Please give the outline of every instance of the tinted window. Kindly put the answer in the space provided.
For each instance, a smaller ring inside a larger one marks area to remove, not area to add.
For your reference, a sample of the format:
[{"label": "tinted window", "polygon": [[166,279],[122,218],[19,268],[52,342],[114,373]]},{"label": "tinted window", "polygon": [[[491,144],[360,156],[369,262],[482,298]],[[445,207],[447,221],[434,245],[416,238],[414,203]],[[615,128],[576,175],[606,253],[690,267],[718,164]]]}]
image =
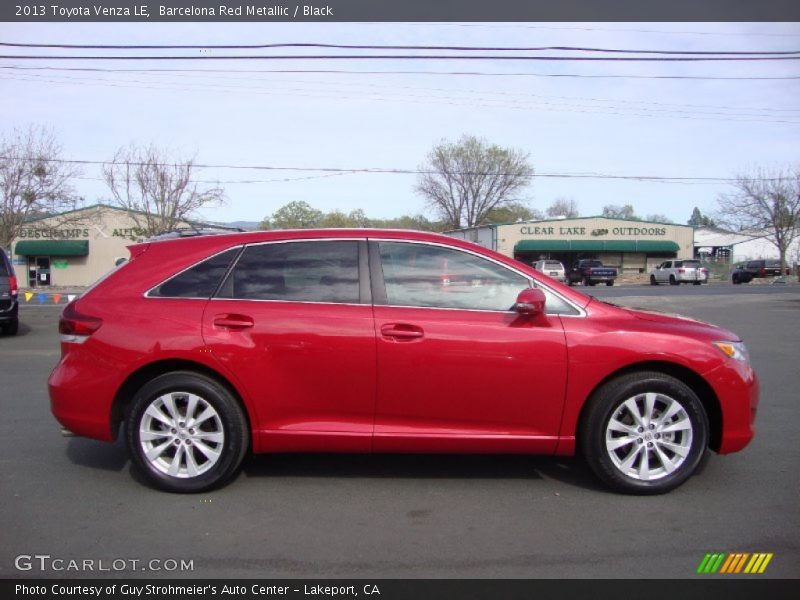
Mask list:
[{"label": "tinted window", "polygon": [[780,268],[781,266],[780,260],[766,260],[765,262],[765,266],[769,268]]},{"label": "tinted window", "polygon": [[356,241],[310,241],[266,244],[248,246],[232,271],[219,296],[240,299],[350,303],[359,303],[358,246]]},{"label": "tinted window", "polygon": [[694,269],[700,268],[700,262],[698,261],[683,261],[683,266],[687,268],[696,268]]},{"label": "tinted window", "polygon": [[561,263],[559,262],[557,262],[549,261],[545,263],[545,268],[548,269],[561,269],[562,267]]},{"label": "tinted window", "polygon": [[430,245],[405,243],[380,242],[380,251],[388,303],[397,306],[410,306],[494,310],[503,311],[512,310],[520,291],[531,286],[528,279],[494,263],[468,253]]},{"label": "tinted window", "polygon": [[147,296],[164,297],[201,298],[210,298],[214,292],[240,248],[234,248],[211,257],[204,261],[178,274],[151,291]]}]

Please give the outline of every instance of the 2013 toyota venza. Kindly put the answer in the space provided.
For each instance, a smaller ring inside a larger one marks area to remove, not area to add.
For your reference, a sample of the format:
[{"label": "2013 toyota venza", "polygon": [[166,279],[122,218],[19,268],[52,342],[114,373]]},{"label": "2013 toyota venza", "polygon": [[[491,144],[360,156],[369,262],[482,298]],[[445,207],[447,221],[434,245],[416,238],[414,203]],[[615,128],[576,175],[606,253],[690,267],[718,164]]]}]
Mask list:
[{"label": "2013 toyota venza", "polygon": [[131,259],[66,307],[59,325],[62,355],[48,381],[53,414],[69,433],[112,442],[123,428],[133,463],[157,488],[180,492],[199,492],[229,481],[247,453],[312,452],[387,453],[515,453],[571,455],[579,451],[602,481],[621,492],[651,494],[671,490],[693,475],[710,450],[723,454],[741,450],[752,438],[759,386],[743,343],[733,332],[688,319],[612,306],[560,284],[525,265],[471,243],[420,232],[357,229],[239,233],[148,242],[130,246]]}]

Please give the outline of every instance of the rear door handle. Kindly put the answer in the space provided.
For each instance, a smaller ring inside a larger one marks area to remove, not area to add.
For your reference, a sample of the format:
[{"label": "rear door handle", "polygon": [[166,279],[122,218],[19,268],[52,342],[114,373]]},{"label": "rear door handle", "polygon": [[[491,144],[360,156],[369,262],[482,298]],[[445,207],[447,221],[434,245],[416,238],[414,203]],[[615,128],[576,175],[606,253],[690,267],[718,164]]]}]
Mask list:
[{"label": "rear door handle", "polygon": [[254,320],[250,317],[246,315],[236,314],[220,314],[214,316],[213,325],[218,328],[237,330],[245,329],[254,326]]},{"label": "rear door handle", "polygon": [[424,335],[422,328],[413,325],[400,323],[392,323],[381,326],[381,333],[383,336],[400,340],[410,340],[422,338]]}]

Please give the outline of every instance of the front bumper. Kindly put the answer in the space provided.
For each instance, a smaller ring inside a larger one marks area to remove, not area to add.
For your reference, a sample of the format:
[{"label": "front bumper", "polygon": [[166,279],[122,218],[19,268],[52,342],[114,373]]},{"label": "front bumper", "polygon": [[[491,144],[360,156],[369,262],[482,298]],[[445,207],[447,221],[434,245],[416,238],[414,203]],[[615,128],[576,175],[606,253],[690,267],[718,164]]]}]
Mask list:
[{"label": "front bumper", "polygon": [[755,427],[754,427],[760,394],[758,378],[751,366],[734,360],[730,360],[705,375],[705,379],[712,387],[719,401],[721,416],[721,427],[718,454],[726,454],[736,452],[746,447],[754,437]]}]

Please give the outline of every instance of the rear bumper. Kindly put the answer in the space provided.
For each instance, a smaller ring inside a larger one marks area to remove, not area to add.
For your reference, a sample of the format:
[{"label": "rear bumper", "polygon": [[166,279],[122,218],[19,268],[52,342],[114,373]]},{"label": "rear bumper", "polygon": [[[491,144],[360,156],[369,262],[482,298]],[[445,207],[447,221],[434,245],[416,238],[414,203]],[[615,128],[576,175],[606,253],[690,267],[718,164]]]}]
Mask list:
[{"label": "rear bumper", "polygon": [[85,353],[78,348],[64,355],[48,377],[48,388],[52,414],[63,427],[76,435],[104,441],[114,441],[117,432],[111,430],[111,411],[115,393],[120,383],[119,373],[101,360],[88,360]]}]

